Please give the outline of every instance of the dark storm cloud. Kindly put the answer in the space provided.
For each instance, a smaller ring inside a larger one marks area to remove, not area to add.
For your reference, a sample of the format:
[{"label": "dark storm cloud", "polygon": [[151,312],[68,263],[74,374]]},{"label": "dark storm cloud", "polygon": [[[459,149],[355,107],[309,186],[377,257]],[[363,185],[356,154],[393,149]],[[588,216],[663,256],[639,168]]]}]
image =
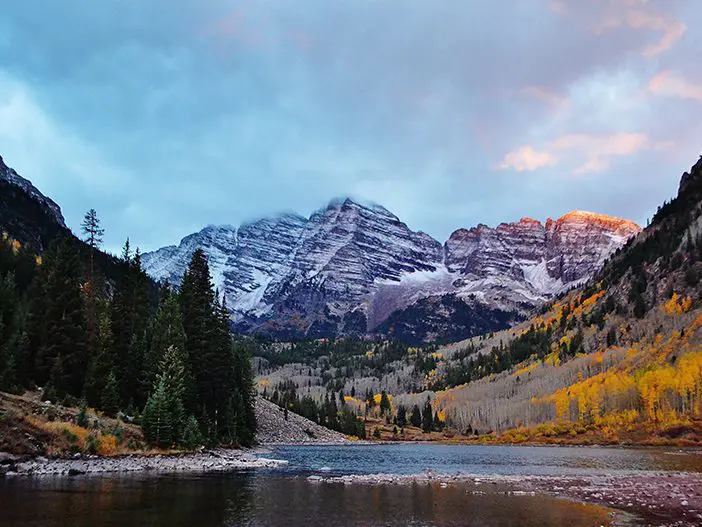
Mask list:
[{"label": "dark storm cloud", "polygon": [[702,20],[695,0],[488,0],[472,2],[438,1],[181,1],[176,3],[159,0],[49,3],[31,0],[11,5],[0,14],[0,152],[8,162],[61,203],[71,226],[77,227],[82,211],[93,206],[104,216],[110,248],[116,248],[128,234],[149,250],[174,241],[208,223],[233,223],[287,209],[307,214],[337,195],[351,195],[385,205],[412,226],[444,240],[456,227],[511,220],[527,215],[545,219],[579,207],[643,220],[674,191],[678,174],[694,161],[702,139],[696,117],[702,108],[702,78],[696,65],[702,46],[694,29]]}]

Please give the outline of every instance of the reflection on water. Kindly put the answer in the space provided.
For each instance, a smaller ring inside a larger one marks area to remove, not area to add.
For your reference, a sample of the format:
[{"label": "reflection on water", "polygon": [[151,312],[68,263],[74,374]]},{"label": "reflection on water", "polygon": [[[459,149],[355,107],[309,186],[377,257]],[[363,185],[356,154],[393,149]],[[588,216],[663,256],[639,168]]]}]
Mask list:
[{"label": "reflection on water", "polygon": [[570,475],[627,474],[643,471],[675,471],[702,472],[702,455],[690,451],[684,452],[661,449],[639,449],[584,447],[528,447],[420,444],[398,444],[378,445],[279,447],[273,450],[273,455],[290,461],[289,471],[314,472],[323,469],[342,474],[375,474],[379,473],[416,474],[428,469],[441,473],[491,474],[510,475]]},{"label": "reflection on water", "polygon": [[378,525],[497,526],[544,527],[611,525],[611,517],[606,509],[538,496],[509,496],[491,485],[486,494],[474,495],[475,486],[462,484],[443,488],[439,485],[375,486],[311,483],[302,477],[290,477],[261,474],[239,474],[192,477],[114,478],[50,478],[0,481],[0,524],[10,527],[27,526],[94,526],[98,525],[141,526],[234,526],[238,525],[271,526],[347,525],[362,526]]},{"label": "reflection on water", "polygon": [[335,483],[310,482],[306,476],[311,473],[324,475],[385,473],[414,474],[430,469],[438,473],[509,474],[597,474],[626,473],[644,470],[702,472],[702,456],[651,449],[492,447],[432,445],[354,445],[341,447],[280,447],[273,450],[272,456],[290,460],[286,469],[250,473],[174,476],[147,474],[127,477],[15,478],[0,480],[0,525],[10,527],[88,526],[113,525],[122,527],[159,526],[306,526],[310,525],[397,526],[402,525],[540,527],[570,527],[612,525],[611,511],[591,505],[583,505],[539,495],[514,495],[498,485],[455,484],[444,488],[438,484],[386,485],[346,485]]}]

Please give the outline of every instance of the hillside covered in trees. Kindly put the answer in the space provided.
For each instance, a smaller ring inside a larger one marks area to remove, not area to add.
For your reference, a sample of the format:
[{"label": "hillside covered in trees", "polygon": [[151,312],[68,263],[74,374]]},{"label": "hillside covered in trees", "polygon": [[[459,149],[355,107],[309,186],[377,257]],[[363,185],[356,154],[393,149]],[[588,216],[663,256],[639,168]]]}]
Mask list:
[{"label": "hillside covered in trees", "polygon": [[[541,309],[531,320],[504,331],[445,346],[415,348],[379,341],[321,341],[280,346],[260,343],[256,358],[259,393],[287,404],[305,404],[323,420],[328,402],[338,398],[339,407],[385,425],[385,432],[410,421],[407,416],[414,413],[417,427],[445,430],[445,435],[489,441],[644,442],[684,441],[697,445],[702,438],[702,294],[700,284],[702,269],[702,158],[682,179],[677,197],[661,206],[647,228],[614,255],[591,281]],[[379,402],[387,397],[389,408],[381,408]],[[430,427],[422,415],[434,417]]]},{"label": "hillside covered in trees", "polygon": [[200,250],[194,254],[179,291],[156,286],[143,271],[139,251],[132,251],[128,240],[119,258],[110,257],[99,250],[103,233],[95,211],[87,213],[83,224],[84,242],[61,230],[42,253],[4,232],[0,244],[0,391],[17,393],[42,387],[42,398],[70,406],[90,406],[108,415],[141,424],[146,442],[158,446],[213,444],[252,444],[255,431],[251,364],[246,343],[231,340],[228,310],[213,287],[206,258]]}]

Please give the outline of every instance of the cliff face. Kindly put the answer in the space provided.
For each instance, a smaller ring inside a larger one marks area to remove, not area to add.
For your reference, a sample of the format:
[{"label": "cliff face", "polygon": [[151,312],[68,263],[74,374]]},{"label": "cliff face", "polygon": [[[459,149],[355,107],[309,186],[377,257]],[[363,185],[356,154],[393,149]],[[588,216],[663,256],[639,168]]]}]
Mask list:
[{"label": "cliff face", "polygon": [[556,220],[548,219],[545,224],[529,218],[524,218],[516,223],[502,224],[494,229],[482,225],[468,230],[462,229],[455,232],[445,244],[446,264],[449,271],[460,276],[458,286],[459,292],[482,293],[497,298],[497,291],[502,290],[506,299],[517,303],[543,300],[591,277],[613,252],[641,230],[637,225],[629,221],[602,215],[578,211],[574,211]]},{"label": "cliff face", "polygon": [[[289,214],[245,224],[238,228],[210,226],[184,239],[179,246],[167,247],[143,256],[146,271],[155,278],[178,284],[193,251],[200,246],[208,255],[215,283],[226,296],[236,327],[242,331],[282,338],[378,333],[399,335],[410,340],[466,336],[478,330],[499,329],[543,301],[591,276],[612,252],[641,230],[632,222],[578,211],[544,224],[528,218],[492,229],[483,225],[456,231],[443,246],[425,233],[412,231],[394,215],[379,205],[362,205],[350,199],[340,199],[306,218]],[[451,314],[426,316],[432,305],[439,305]]]}]

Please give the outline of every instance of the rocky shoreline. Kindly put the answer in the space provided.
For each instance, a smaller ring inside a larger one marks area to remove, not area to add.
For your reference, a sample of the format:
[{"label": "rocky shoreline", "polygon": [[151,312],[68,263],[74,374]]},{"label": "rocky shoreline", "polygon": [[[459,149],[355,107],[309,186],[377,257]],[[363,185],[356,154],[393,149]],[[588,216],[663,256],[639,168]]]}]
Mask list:
[{"label": "rocky shoreline", "polygon": [[435,484],[445,488],[451,485],[466,484],[475,488],[471,492],[481,494],[488,486],[502,485],[509,489],[509,493],[517,494],[530,493],[543,493],[557,497],[601,505],[633,514],[647,522],[649,526],[696,527],[702,524],[702,475],[695,473],[639,473],[630,475],[567,476],[521,476],[456,474],[447,475],[427,471],[418,475],[402,475],[384,474],[329,477],[314,475],[307,478],[312,482],[345,484],[382,485]]},{"label": "rocky shoreline", "polygon": [[4,473],[5,477],[22,476],[76,476],[80,475],[151,472],[219,472],[280,467],[285,466],[288,462],[262,457],[258,451],[217,449],[196,453],[165,455],[132,455],[111,457],[85,456],[78,455],[69,459],[52,459],[38,457],[27,460],[8,457],[3,460],[0,469],[0,474]]}]

